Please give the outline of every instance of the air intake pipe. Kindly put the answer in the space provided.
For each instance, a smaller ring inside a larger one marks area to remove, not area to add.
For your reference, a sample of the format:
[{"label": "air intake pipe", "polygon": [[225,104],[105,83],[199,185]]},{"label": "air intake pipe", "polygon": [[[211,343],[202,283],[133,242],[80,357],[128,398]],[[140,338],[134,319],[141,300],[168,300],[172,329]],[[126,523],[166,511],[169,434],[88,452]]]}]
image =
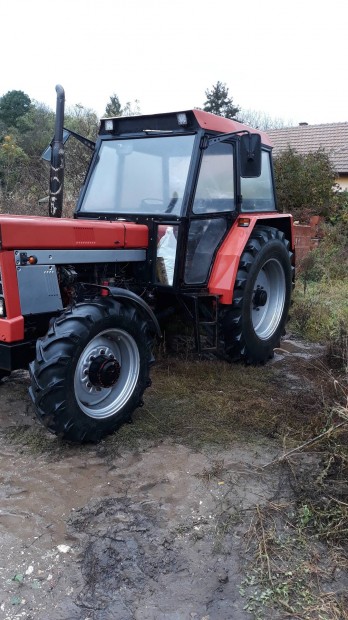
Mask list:
[{"label": "air intake pipe", "polygon": [[64,175],[64,154],[63,131],[64,118],[65,94],[63,87],[57,84],[56,89],[57,95],[56,108],[55,131],[51,152],[50,184],[49,201],[49,216],[54,217],[62,217],[63,197]]}]

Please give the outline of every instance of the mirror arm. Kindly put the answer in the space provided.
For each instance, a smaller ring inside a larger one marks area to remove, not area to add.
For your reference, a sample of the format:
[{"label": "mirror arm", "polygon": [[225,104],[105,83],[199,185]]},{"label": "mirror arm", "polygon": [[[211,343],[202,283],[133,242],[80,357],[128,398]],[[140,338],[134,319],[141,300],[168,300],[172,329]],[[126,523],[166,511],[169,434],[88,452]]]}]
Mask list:
[{"label": "mirror arm", "polygon": [[237,131],[225,134],[221,134],[212,138],[210,138],[209,137],[207,146],[209,146],[216,143],[222,142],[227,140],[231,137],[236,135],[241,136],[239,135],[246,134],[251,135],[250,131],[244,130],[239,130],[241,131]]},{"label": "mirror arm", "polygon": [[221,134],[209,139],[200,147],[204,149],[213,144],[226,141],[231,137],[236,135],[240,136],[244,134],[249,136],[249,149],[247,155],[248,161],[254,161],[255,157],[255,151],[251,149],[251,136],[253,135],[250,131],[246,130],[242,130],[226,134]]},{"label": "mirror arm", "polygon": [[94,142],[75,132],[71,130],[64,127],[64,131],[66,131],[72,136],[88,148],[93,151],[95,150],[95,142]]}]

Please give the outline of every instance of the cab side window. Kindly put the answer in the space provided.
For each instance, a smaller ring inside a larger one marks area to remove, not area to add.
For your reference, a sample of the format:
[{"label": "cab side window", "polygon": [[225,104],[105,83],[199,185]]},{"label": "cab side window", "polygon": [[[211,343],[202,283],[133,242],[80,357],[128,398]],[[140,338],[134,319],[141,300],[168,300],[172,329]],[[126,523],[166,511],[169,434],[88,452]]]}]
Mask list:
[{"label": "cab side window", "polygon": [[228,143],[217,143],[208,147],[203,154],[195,195],[193,206],[193,214],[204,214],[231,211],[235,209],[234,167],[234,156],[233,145]]},{"label": "cab side window", "polygon": [[242,211],[272,211],[276,209],[272,177],[270,156],[270,152],[264,150],[262,153],[262,165],[260,177],[245,178],[241,178]]}]

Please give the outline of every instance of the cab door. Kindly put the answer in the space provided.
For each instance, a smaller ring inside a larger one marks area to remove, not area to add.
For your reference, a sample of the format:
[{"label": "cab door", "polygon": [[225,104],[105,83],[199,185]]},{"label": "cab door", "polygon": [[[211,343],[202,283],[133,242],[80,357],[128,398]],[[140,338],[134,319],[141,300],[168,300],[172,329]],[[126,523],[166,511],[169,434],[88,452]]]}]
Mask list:
[{"label": "cab door", "polygon": [[230,226],[236,210],[235,144],[231,142],[221,142],[211,145],[203,151],[190,214],[185,264],[184,269],[184,284],[189,286],[206,284],[213,262],[213,258],[227,231]]}]

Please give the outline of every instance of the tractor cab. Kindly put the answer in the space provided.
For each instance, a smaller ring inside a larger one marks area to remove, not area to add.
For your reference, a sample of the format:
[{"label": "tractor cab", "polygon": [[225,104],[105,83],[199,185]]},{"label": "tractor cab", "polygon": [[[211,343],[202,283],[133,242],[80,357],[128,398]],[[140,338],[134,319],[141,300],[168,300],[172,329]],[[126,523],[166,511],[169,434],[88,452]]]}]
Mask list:
[{"label": "tractor cab", "polygon": [[270,142],[265,134],[253,130],[240,123],[198,110],[182,112],[144,116],[107,118],[102,120],[90,167],[78,201],[75,218],[130,221],[147,225],[149,229],[148,259],[144,276],[147,283],[157,286],[171,287],[175,290],[206,289],[216,254],[228,232],[240,216],[252,212],[275,212],[275,201]]}]

